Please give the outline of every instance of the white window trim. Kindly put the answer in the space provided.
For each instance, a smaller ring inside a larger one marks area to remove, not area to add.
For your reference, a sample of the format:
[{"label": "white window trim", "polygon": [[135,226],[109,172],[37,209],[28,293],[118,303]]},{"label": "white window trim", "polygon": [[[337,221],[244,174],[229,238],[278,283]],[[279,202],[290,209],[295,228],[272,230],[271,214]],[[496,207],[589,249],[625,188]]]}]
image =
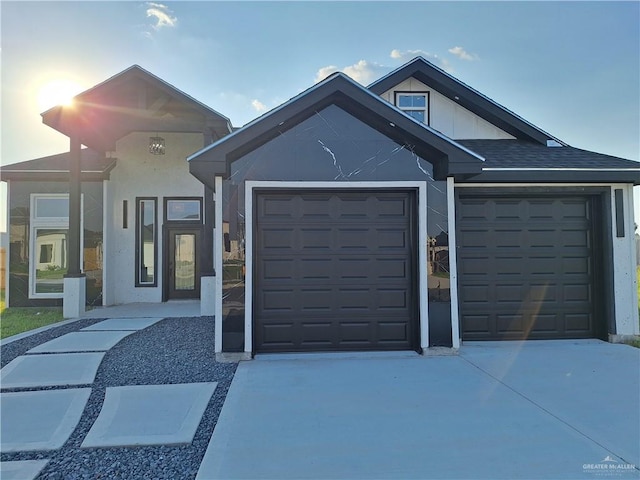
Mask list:
[{"label": "white window trim", "polygon": [[[46,229],[69,229],[69,221],[68,217],[35,218],[36,206],[37,199],[49,199],[68,198],[69,194],[56,194],[34,193],[30,195],[30,214],[29,237],[29,276],[28,274],[29,299],[53,299],[63,298],[63,292],[57,293],[36,293],[36,268],[37,264],[36,257],[40,253],[36,251],[36,234],[37,230]],[[83,266],[84,249],[83,206],[84,194],[81,195],[80,254],[80,261],[81,271],[84,271]]]},{"label": "white window trim", "polygon": [[324,182],[304,181],[296,182],[262,181],[245,181],[245,192],[246,252],[245,263],[248,267],[245,274],[245,323],[244,328],[245,342],[245,353],[250,355],[253,350],[253,282],[253,221],[253,190],[266,188],[273,189],[279,188],[286,189],[311,189],[315,188],[328,189],[369,189],[373,190],[390,189],[415,189],[417,193],[418,215],[418,289],[419,295],[418,302],[420,331],[419,336],[420,347],[426,352],[429,346],[428,292],[427,267],[427,183],[414,181],[344,182]]},{"label": "white window trim", "polygon": [[[404,92],[406,91],[394,91],[394,102],[396,107],[404,112],[420,111],[424,112],[424,122],[425,126],[430,124],[429,108],[430,100],[430,96],[428,91]],[[399,96],[411,96],[413,97],[420,96],[425,98],[425,107],[401,107],[399,104]]]}]

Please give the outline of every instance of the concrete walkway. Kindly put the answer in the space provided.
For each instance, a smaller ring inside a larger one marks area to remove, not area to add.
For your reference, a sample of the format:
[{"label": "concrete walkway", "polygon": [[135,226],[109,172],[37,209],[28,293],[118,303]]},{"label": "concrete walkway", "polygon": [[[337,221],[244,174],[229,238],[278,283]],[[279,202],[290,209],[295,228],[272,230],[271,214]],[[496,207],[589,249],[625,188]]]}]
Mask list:
[{"label": "concrete walkway", "polygon": [[509,479],[594,478],[604,473],[621,478],[640,478],[640,349],[590,340],[464,345],[459,356],[424,357],[411,353],[385,354],[259,356],[254,362],[240,363],[197,477],[203,479]]},{"label": "concrete walkway", "polygon": [[[92,391],[91,386],[105,353],[123,339],[162,320],[158,317],[145,318],[138,316],[131,318],[112,318],[96,323],[77,332],[71,332],[37,346],[7,364],[0,372],[1,388],[17,390],[0,394],[0,409],[2,416],[0,435],[0,453],[57,450],[65,444],[78,424]],[[107,387],[102,409],[82,444],[82,448],[146,445],[171,445],[191,443],[203,414],[216,388],[217,383],[192,383],[186,384]],[[0,463],[0,478],[34,479],[47,463],[47,459],[39,461],[17,461]],[[121,308],[121,315],[133,313],[131,308]],[[85,388],[59,388],[79,385]]]},{"label": "concrete walkway", "polygon": [[149,317],[161,317],[165,318],[174,317],[200,317],[200,300],[172,300],[172,301],[160,303],[136,303],[103,307],[97,307],[84,313],[81,318],[126,318]]}]

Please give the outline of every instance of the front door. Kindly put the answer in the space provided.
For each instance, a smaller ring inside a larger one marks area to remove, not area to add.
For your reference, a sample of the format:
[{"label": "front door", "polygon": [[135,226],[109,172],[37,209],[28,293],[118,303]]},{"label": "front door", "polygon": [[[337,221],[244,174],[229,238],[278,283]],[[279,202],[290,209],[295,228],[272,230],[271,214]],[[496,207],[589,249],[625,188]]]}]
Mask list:
[{"label": "front door", "polygon": [[168,228],[168,240],[165,252],[167,281],[166,292],[167,300],[200,298],[200,278],[199,257],[198,253],[200,244],[200,228],[172,228]]}]

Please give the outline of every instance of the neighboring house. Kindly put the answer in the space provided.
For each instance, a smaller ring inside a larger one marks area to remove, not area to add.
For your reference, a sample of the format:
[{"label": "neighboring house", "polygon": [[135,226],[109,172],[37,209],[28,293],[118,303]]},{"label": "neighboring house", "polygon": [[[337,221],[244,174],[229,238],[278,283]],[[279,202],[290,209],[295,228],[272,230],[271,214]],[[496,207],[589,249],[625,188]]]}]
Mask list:
[{"label": "neighboring house", "polygon": [[[43,113],[45,123],[70,136],[82,136],[83,152],[83,256],[88,303],[158,302],[174,298],[202,296],[203,311],[215,310],[215,351],[253,353],[291,351],[417,350],[433,346],[460,347],[460,340],[591,338],[639,334],[631,187],[640,182],[640,163],[570,147],[419,57],[365,88],[338,72],[235,132],[226,118],[135,66],[76,98],[81,117],[99,121],[92,136],[81,123],[65,122],[61,109]],[[60,293],[39,294],[39,263],[47,235],[60,235],[69,219],[40,213],[38,201],[47,204],[67,190],[68,154],[3,167],[3,180],[9,180],[11,238],[9,303],[14,305],[61,301]]]}]

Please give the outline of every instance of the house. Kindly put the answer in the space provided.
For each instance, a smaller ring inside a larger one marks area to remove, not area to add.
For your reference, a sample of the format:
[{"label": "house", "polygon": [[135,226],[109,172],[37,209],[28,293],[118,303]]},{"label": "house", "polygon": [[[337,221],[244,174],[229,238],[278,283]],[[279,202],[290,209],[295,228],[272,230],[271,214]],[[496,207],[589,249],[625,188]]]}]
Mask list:
[{"label": "house", "polygon": [[[138,66],[134,66],[75,97],[72,107],[56,107],[42,114],[44,123],[71,138],[78,136],[85,147],[79,151],[81,170],[81,262],[86,284],[86,303],[90,305],[109,305],[199,297],[201,275],[213,273],[206,267],[205,243],[210,236],[204,235],[205,213],[213,208],[212,193],[189,173],[185,157],[231,132],[231,123],[228,119]],[[2,167],[2,180],[8,183],[8,216],[10,227],[10,246],[7,299],[10,306],[61,305],[63,295],[63,277],[68,273],[70,256],[69,175],[72,151]]]},{"label": "house", "polygon": [[241,353],[376,350],[423,350],[434,345],[458,348],[463,340],[590,338],[614,339],[638,333],[632,186],[640,183],[640,163],[571,147],[419,57],[365,88],[338,72],[236,131],[226,118],[136,66],[76,97],[76,114],[59,107],[43,114],[44,122],[72,138],[70,153],[2,168],[3,180],[9,180],[10,237],[9,304],[60,303],[63,292],[42,292],[54,273],[43,270],[49,251],[47,234],[64,232],[73,216],[56,216],[48,211],[68,208],[74,146],[76,162],[82,165],[83,250],[87,302],[109,304],[200,296],[203,313],[215,313],[215,352]]}]

